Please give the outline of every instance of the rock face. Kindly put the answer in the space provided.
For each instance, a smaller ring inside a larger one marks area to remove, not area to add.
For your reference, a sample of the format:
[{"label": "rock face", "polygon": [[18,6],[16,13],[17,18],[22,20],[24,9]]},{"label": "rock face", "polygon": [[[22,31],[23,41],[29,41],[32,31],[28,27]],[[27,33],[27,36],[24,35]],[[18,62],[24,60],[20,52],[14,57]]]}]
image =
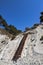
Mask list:
[{"label": "rock face", "polygon": [[30,29],[27,31],[20,34],[15,37],[16,38],[12,40],[6,35],[0,34],[0,65],[43,65],[43,24],[39,24],[39,25],[32,29]]}]

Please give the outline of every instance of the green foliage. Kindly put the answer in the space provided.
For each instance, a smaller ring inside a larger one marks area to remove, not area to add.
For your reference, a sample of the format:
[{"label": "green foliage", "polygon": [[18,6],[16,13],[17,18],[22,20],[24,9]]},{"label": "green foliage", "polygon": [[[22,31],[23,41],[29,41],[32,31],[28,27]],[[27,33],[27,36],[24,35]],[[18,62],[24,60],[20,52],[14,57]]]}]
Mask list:
[{"label": "green foliage", "polygon": [[[2,16],[0,14],[0,20],[2,20],[3,20]],[[0,21],[0,22],[1,22],[2,21]]]},{"label": "green foliage", "polygon": [[35,25],[34,23],[34,27],[36,27],[40,25],[36,23]]},{"label": "green foliage", "polygon": [[36,27],[40,25],[36,23],[37,24],[35,24],[30,28],[33,29],[38,28]]},{"label": "green foliage", "polygon": [[43,21],[43,12],[41,12],[40,21],[41,24]]},{"label": "green foliage", "polygon": [[35,27],[31,27],[31,29],[35,29],[37,27],[33,26]]},{"label": "green foliage", "polygon": [[17,28],[12,25],[8,25],[6,21],[1,17],[3,16],[0,16],[0,25],[4,27],[4,29],[8,31],[10,33],[14,35],[16,35],[22,32],[21,30],[17,30]]},{"label": "green foliage", "polygon": [[26,31],[30,30],[30,28],[26,27],[25,30]]},{"label": "green foliage", "polygon": [[4,19],[1,23],[2,25],[6,27],[7,26],[9,25],[7,23]]},{"label": "green foliage", "polygon": [[8,26],[7,22],[3,19],[1,15],[0,16],[0,25],[7,27]]},{"label": "green foliage", "polygon": [[9,25],[10,31],[10,33],[12,33],[16,35],[17,34],[21,33],[22,31],[21,30],[17,30],[17,28],[12,25]]}]

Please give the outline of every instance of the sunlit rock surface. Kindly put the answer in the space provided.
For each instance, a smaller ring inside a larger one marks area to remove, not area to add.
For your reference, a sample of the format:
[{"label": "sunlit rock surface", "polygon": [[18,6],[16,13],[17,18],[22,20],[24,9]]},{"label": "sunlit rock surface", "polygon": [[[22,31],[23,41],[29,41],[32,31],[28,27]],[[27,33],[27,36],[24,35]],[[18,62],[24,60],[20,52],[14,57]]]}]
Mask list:
[{"label": "sunlit rock surface", "polygon": [[[7,35],[0,34],[0,65],[43,65],[43,25],[41,24],[34,29],[32,29],[25,32],[24,32],[16,36],[15,39],[11,40]],[[22,46],[18,49],[18,48],[20,45],[22,43],[22,44],[24,43],[23,48],[22,48]],[[17,56],[15,55],[15,53],[19,55],[19,57],[17,58]],[[16,52],[17,51],[17,48],[19,52],[18,53]],[[19,49],[23,49],[20,51]],[[28,34],[27,36],[24,35]],[[15,58],[16,58],[16,61],[15,61]],[[26,38],[23,37],[25,36]],[[24,38],[24,41],[23,38]],[[22,41],[22,42],[21,42]],[[25,42],[24,42],[25,41]],[[20,53],[21,53],[21,54]],[[20,55],[19,55],[20,54]],[[15,56],[16,56],[16,57]],[[14,58],[14,59],[13,58]]]}]

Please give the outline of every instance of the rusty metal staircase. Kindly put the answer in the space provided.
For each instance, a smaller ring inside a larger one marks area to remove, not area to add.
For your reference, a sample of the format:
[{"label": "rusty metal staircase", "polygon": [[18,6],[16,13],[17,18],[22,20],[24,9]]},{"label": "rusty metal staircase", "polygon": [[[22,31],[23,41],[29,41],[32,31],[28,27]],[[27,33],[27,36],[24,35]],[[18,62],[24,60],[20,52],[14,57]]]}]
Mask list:
[{"label": "rusty metal staircase", "polygon": [[19,58],[20,58],[22,52],[25,42],[26,39],[28,35],[28,33],[26,34],[24,34],[24,36],[20,43],[20,44],[12,60],[15,61]]}]

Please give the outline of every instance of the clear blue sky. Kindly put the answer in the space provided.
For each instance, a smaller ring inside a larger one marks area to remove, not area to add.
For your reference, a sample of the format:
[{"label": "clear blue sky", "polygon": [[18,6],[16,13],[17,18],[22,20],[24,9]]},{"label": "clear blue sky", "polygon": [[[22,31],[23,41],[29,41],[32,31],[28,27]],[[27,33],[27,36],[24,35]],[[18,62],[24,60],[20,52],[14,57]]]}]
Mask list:
[{"label": "clear blue sky", "polygon": [[0,13],[7,22],[9,24],[11,24],[15,26],[19,29],[24,30],[25,27],[30,27],[35,23],[39,23],[40,19],[39,21],[40,13],[42,10],[43,12],[43,0],[0,0]]}]

